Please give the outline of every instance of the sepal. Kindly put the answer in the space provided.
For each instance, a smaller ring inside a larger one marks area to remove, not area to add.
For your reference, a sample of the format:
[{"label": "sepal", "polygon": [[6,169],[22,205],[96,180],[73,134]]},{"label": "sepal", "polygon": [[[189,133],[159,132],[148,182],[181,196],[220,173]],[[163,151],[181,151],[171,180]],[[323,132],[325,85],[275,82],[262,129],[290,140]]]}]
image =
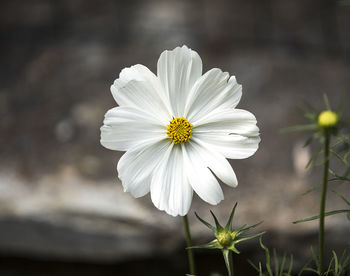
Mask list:
[{"label": "sepal", "polygon": [[231,212],[228,220],[226,224],[225,228],[222,227],[215,215],[212,211],[210,211],[215,223],[215,227],[206,221],[199,217],[198,213],[195,213],[196,217],[207,227],[213,232],[215,236],[214,240],[206,244],[197,246],[193,246],[190,248],[220,249],[224,252],[228,251],[236,253],[236,254],[240,254],[239,250],[236,248],[236,244],[240,243],[240,242],[252,239],[262,235],[266,232],[261,232],[253,235],[241,237],[242,234],[260,225],[262,222],[249,226],[245,224],[233,231],[232,223],[237,204],[236,202]]}]

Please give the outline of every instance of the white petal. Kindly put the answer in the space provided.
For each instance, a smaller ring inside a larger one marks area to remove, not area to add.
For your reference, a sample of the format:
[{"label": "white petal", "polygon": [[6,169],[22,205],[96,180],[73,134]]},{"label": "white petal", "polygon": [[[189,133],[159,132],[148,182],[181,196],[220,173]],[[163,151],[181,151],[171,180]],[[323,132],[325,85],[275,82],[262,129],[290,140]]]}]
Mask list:
[{"label": "white petal", "polygon": [[152,173],[154,169],[162,159],[167,150],[171,145],[171,141],[168,139],[164,140],[149,144],[145,142],[139,145],[131,150],[127,151],[121,158],[118,163],[117,169],[118,171],[118,176],[122,183],[125,192],[130,192],[135,198],[140,197],[146,195],[150,190],[150,185],[152,177]]},{"label": "white petal", "polygon": [[183,216],[188,213],[192,200],[193,191],[189,183],[187,175],[184,168],[183,155],[181,145],[173,145],[173,147],[169,149],[167,153],[154,171],[151,186],[151,198],[155,206],[160,210],[164,210],[169,214],[173,216],[179,215]]},{"label": "white petal", "polygon": [[[213,149],[218,151],[222,154],[227,158],[232,159],[244,159],[249,157],[253,155],[257,151],[259,142],[260,142],[260,137],[246,137],[234,135],[220,136],[211,135],[205,134],[200,134],[200,140],[205,142],[209,144]],[[197,138],[196,135],[192,137]]]},{"label": "white petal", "polygon": [[196,139],[192,139],[191,142],[192,145],[197,151],[201,156],[203,161],[208,168],[210,168],[213,173],[224,183],[232,187],[236,187],[238,183],[236,176],[230,164],[226,158],[221,154],[211,148],[210,145]]},{"label": "white petal", "polygon": [[166,138],[166,127],[156,119],[149,114],[140,110],[130,107],[117,107],[109,110],[105,115],[104,125],[101,128],[101,144],[108,149],[125,151],[133,147],[144,141],[157,141]]},{"label": "white petal", "polygon": [[195,144],[190,142],[185,145],[183,144],[182,146],[184,154],[185,165],[190,184],[195,192],[205,201],[213,205],[218,204],[224,198],[222,190],[218,182],[214,176],[206,166],[207,160],[203,159],[201,151],[196,147],[192,145]]},{"label": "white petal", "polygon": [[237,159],[241,159],[246,158],[254,154],[258,148],[260,140],[259,135],[259,130],[256,124],[256,120],[254,115],[247,111],[239,109],[228,109],[224,110],[214,111],[196,122],[196,124],[193,129],[193,138],[204,142],[210,145],[212,149],[221,152],[226,158]]},{"label": "white petal", "polygon": [[185,46],[180,47],[178,47],[171,51],[164,51],[159,58],[157,68],[157,74],[170,100],[174,114],[172,114],[175,118],[183,115],[186,99],[192,87],[202,73],[202,61],[198,54]]},{"label": "white petal", "polygon": [[257,126],[257,121],[254,115],[248,111],[240,109],[219,109],[207,114],[200,119],[193,123],[194,126],[193,131],[196,133],[208,133],[231,134],[236,134],[244,136],[259,136],[259,129]]},{"label": "white petal", "polygon": [[207,114],[218,108],[222,109],[235,108],[239,102],[242,94],[242,86],[237,83],[234,75],[230,78],[228,72],[223,72],[219,69],[215,68],[206,73],[196,82],[191,91],[186,103],[186,107],[184,112],[184,116],[194,123]]},{"label": "white petal", "polygon": [[119,106],[133,107],[142,110],[147,110],[157,117],[159,117],[168,122],[172,116],[171,114],[170,105],[166,94],[158,78],[146,67],[142,65],[136,65],[122,70],[118,79],[117,78],[111,88],[112,94]]}]

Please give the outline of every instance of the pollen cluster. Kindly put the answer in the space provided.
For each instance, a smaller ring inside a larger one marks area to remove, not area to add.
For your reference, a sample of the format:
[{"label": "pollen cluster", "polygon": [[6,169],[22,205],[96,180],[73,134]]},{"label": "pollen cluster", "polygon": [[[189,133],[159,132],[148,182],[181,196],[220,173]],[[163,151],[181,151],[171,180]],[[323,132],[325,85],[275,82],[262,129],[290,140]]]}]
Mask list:
[{"label": "pollen cluster", "polygon": [[176,144],[187,142],[191,139],[193,126],[186,118],[182,117],[179,117],[172,119],[167,127],[167,134],[169,139],[170,139]]}]

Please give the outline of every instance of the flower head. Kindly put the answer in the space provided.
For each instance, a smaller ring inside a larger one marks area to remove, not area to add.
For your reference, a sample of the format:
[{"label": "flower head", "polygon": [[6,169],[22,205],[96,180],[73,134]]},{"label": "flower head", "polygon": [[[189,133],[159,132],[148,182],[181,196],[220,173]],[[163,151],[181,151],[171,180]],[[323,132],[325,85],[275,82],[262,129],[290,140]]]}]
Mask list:
[{"label": "flower head", "polygon": [[237,204],[237,202],[233,208],[227,223],[225,227],[221,226],[213,212],[211,212],[215,222],[215,227],[205,221],[196,214],[197,218],[213,232],[215,236],[215,239],[208,243],[203,245],[196,246],[192,246],[191,248],[214,249],[218,249],[222,251],[226,266],[229,272],[229,276],[233,275],[232,270],[233,270],[232,257],[232,253],[240,254],[236,247],[237,244],[243,241],[249,240],[262,235],[266,232],[261,232],[253,235],[247,236],[242,237],[241,235],[246,232],[256,227],[262,223],[262,222],[256,224],[251,226],[244,225],[237,229],[233,231],[232,222]]},{"label": "flower head", "polygon": [[[346,138],[342,137],[343,128],[346,126],[346,121],[342,119],[342,114],[344,108],[342,104],[347,101],[343,99],[342,103],[334,112],[330,105],[328,98],[325,93],[323,96],[325,106],[325,110],[321,111],[317,110],[310,104],[306,102],[304,103],[306,108],[304,113],[304,117],[310,121],[306,124],[297,125],[289,127],[282,130],[284,132],[300,131],[304,131],[311,132],[311,136],[306,140],[305,146],[310,144],[313,140],[319,140],[322,145],[326,141],[325,136],[333,137],[337,137],[338,141],[337,145],[341,142],[345,142]],[[308,163],[307,167],[311,166],[319,155],[320,154],[315,154],[313,158]]]},{"label": "flower head", "polygon": [[262,223],[262,222],[256,224],[251,226],[244,225],[234,231],[232,227],[232,222],[237,204],[237,202],[233,208],[227,223],[225,227],[221,226],[213,212],[211,212],[215,222],[215,227],[205,221],[196,214],[196,217],[213,232],[215,236],[214,240],[206,244],[197,246],[193,246],[192,248],[220,249],[224,251],[226,250],[231,251],[237,254],[241,253],[236,249],[235,245],[241,242],[248,240],[264,234],[264,231],[250,236],[246,236],[242,237],[241,235],[246,232],[256,227]]},{"label": "flower head", "polygon": [[337,125],[338,121],[338,114],[330,110],[326,110],[322,112],[321,112],[318,117],[318,125],[323,128],[327,128],[334,127]]},{"label": "flower head", "polygon": [[217,235],[217,240],[219,244],[223,247],[225,247],[231,244],[232,240],[232,233],[230,231],[223,229],[225,230],[220,231]]},{"label": "flower head", "polygon": [[184,46],[170,51],[164,51],[158,61],[156,76],[146,67],[139,64],[123,69],[111,87],[112,95],[119,106],[111,109],[105,115],[104,124],[101,128],[101,144],[108,149],[126,151],[119,161],[117,168],[119,177],[125,190],[135,197],[141,197],[150,192],[152,201],[156,207],[174,216],[187,214],[190,207],[194,190],[203,200],[211,204],[218,204],[223,198],[223,192],[215,176],[231,187],[237,186],[236,175],[226,158],[237,159],[246,158],[254,154],[260,141],[259,132],[254,115],[247,111],[235,108],[241,99],[242,87],[236,81],[234,76],[215,68],[202,75],[202,60],[196,52]]}]

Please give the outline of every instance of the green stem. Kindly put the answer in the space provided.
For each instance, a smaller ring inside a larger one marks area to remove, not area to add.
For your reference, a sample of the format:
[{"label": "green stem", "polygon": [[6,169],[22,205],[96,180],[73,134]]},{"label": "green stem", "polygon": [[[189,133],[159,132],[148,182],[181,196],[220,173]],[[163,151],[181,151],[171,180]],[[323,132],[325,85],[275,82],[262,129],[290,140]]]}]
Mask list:
[{"label": "green stem", "polygon": [[233,261],[232,252],[230,250],[226,249],[225,248],[222,252],[224,257],[225,262],[228,273],[229,276],[234,276],[233,265]]},{"label": "green stem", "polygon": [[191,275],[195,276],[196,272],[193,251],[191,248],[191,237],[188,220],[187,215],[185,215],[184,217],[183,215],[183,220],[185,229],[186,239],[187,249],[188,257],[190,272]]},{"label": "green stem", "polygon": [[322,190],[321,198],[320,203],[320,209],[319,230],[319,271],[318,271],[320,276],[324,275],[324,236],[325,214],[326,198],[327,190],[328,174],[329,166],[329,162],[330,140],[330,135],[326,130],[325,135],[324,156],[325,159],[323,175]]}]

